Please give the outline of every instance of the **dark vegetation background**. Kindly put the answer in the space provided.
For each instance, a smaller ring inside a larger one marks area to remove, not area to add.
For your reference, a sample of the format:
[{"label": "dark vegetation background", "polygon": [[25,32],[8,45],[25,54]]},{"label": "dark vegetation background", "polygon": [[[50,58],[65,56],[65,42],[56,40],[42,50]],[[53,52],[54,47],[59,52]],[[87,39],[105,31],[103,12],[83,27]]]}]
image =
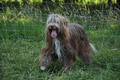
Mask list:
[{"label": "dark vegetation background", "polygon": [[[1,0],[0,3],[0,80],[120,80],[120,25],[120,0],[66,0]],[[59,61],[50,65],[43,73],[39,68],[39,53],[41,49],[41,48],[45,46],[44,33],[45,24],[47,16],[52,13],[57,13],[62,15],[66,17],[69,21],[70,22],[74,22],[79,24],[83,26],[85,30],[88,35],[90,42],[97,48],[98,52],[99,53],[94,53],[92,54],[93,62],[92,64],[88,64],[84,63],[79,59],[77,57],[77,61],[73,64],[72,69],[72,70],[67,73],[65,73],[61,70],[61,66]]]}]

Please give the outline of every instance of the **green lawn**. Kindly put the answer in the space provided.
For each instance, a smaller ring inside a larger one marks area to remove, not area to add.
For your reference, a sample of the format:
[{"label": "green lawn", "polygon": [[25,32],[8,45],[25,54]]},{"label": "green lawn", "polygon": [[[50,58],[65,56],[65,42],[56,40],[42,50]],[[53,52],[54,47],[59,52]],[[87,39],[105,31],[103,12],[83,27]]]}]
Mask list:
[{"label": "green lawn", "polygon": [[[120,27],[120,10],[113,8],[109,9],[104,6],[100,5],[101,6],[88,6],[92,8],[83,7],[75,8],[74,8],[70,10],[58,8],[55,7],[56,10],[47,8],[42,10],[37,8],[29,7],[31,6],[21,7],[20,9],[14,8],[7,8],[5,12],[1,12],[0,15],[1,18],[0,23],[0,80],[120,80]],[[61,69],[62,66],[57,62],[50,65],[45,71],[41,71],[39,67],[39,53],[41,49],[41,48],[45,46],[44,35],[44,30],[45,26],[46,18],[50,13],[57,13],[62,14],[62,15],[67,17],[70,22],[73,22],[81,24],[84,28],[88,36],[91,43],[94,44],[98,51],[98,53],[92,53],[93,63],[89,64],[83,63],[78,57],[76,62],[72,65],[72,70],[66,73],[62,70]]]}]

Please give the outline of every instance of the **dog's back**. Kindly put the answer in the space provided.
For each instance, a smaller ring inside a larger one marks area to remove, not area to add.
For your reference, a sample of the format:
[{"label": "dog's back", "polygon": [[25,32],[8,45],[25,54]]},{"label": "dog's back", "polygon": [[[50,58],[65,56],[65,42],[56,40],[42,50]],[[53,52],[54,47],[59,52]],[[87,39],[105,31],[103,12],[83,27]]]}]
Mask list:
[{"label": "dog's back", "polygon": [[[84,44],[84,42],[90,44],[89,43],[87,35],[84,30],[82,26],[78,24],[74,23],[68,23],[68,25],[70,36],[71,43],[74,48],[76,48],[74,47],[78,44],[80,44],[78,43],[82,41]],[[87,41],[88,42],[86,42],[86,41]],[[76,43],[76,44],[75,45],[75,43]]]},{"label": "dog's back", "polygon": [[[89,43],[89,41],[87,35],[81,25],[74,23],[68,23],[68,26],[70,35],[70,39],[71,45],[74,49],[76,54],[79,54],[77,55],[83,59],[83,61],[87,62],[91,62],[91,60],[89,60],[90,58],[87,58],[88,57],[90,56],[90,53],[91,49]],[[86,57],[85,59],[85,55]],[[87,54],[87,57],[86,55]]]}]

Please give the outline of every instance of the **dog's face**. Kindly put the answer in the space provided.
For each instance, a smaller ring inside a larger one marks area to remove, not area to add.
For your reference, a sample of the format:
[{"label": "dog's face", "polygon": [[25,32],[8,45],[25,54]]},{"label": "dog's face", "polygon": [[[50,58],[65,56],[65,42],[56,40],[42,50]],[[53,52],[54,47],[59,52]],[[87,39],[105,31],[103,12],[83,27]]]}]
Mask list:
[{"label": "dog's face", "polygon": [[67,23],[66,19],[62,16],[58,14],[53,14],[49,15],[49,16],[46,23],[47,27],[46,26],[47,30],[47,32],[48,30],[52,38],[54,38],[58,37],[58,33],[59,35],[64,29],[67,25]]}]

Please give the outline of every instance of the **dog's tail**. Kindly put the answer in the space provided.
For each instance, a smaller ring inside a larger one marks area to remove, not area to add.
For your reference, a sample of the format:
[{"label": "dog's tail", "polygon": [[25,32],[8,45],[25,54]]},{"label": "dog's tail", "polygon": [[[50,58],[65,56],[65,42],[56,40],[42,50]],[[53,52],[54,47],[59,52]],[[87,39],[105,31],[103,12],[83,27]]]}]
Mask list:
[{"label": "dog's tail", "polygon": [[93,45],[94,44],[89,43],[90,47],[92,48],[93,52],[97,52],[95,53],[99,52],[97,50]]}]

